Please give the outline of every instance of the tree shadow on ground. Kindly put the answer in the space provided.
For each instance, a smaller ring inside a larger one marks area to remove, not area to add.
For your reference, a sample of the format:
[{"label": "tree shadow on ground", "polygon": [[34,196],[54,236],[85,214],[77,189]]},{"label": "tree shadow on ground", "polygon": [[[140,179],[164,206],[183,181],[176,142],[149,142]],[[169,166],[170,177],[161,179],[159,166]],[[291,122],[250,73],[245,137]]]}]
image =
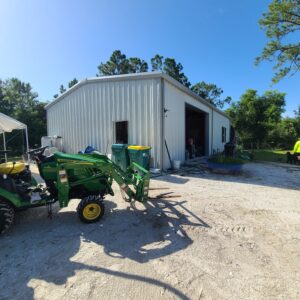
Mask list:
[{"label": "tree shadow on ground", "polygon": [[58,285],[62,285],[79,270],[87,270],[138,282],[142,282],[164,288],[180,299],[189,299],[182,292],[169,284],[153,278],[114,270],[110,269],[105,263],[87,264],[72,259],[80,250],[81,243],[95,243],[102,246],[95,255],[106,253],[109,260],[116,260],[129,259],[140,264],[183,250],[193,243],[192,239],[182,230],[182,225],[201,226],[210,227],[205,222],[184,208],[184,202],[168,201],[160,199],[156,199],[148,202],[145,209],[139,210],[132,208],[121,210],[117,209],[115,203],[105,200],[106,210],[105,216],[99,223],[87,225],[79,223],[75,212],[63,212],[56,214],[52,221],[45,219],[45,210],[41,208],[37,209],[35,215],[31,215],[30,210],[21,214],[20,220],[10,233],[1,237],[0,257],[1,255],[0,270],[1,278],[5,273],[5,280],[8,284],[6,288],[0,290],[0,299],[34,299],[34,290],[27,286],[31,279],[38,279]]}]

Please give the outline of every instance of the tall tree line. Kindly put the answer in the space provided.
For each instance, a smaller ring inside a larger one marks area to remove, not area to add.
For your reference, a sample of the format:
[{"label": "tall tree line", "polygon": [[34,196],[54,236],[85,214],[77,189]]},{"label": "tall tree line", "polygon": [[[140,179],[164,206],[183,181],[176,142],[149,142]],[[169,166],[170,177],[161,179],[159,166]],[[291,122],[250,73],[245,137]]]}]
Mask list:
[{"label": "tall tree line", "polygon": [[260,96],[256,90],[249,89],[241,96],[239,101],[233,103],[226,112],[231,119],[232,124],[237,133],[238,143],[244,148],[248,149],[271,148],[292,149],[295,142],[300,136],[300,105],[297,111],[294,112],[294,117],[282,117],[285,107],[285,93],[281,93],[277,91],[267,91]]},{"label": "tall tree line", "polygon": [[[0,102],[1,112],[9,116],[14,118],[27,125],[29,136],[29,143],[31,147],[39,146],[41,142],[41,137],[45,135],[47,131],[46,126],[46,113],[44,107],[46,103],[38,100],[38,94],[32,90],[31,85],[16,78],[12,78],[4,80],[0,80]],[[23,149],[24,141],[24,136],[22,131],[14,131],[5,135],[8,142],[8,149],[12,150],[12,154],[21,154]],[[0,147],[2,147],[2,142],[0,142]]]},{"label": "tall tree line", "polygon": [[[300,135],[300,105],[296,110],[293,117],[282,117],[285,105],[285,94],[274,91],[265,92],[263,95],[258,95],[257,90],[247,90],[241,97],[239,101],[232,104],[227,111],[238,134],[241,145],[247,148],[276,147],[288,149],[292,147],[296,140]],[[274,74],[272,80],[273,83],[277,83],[283,79],[296,74],[300,69],[300,41],[299,37],[300,27],[300,0],[273,0],[268,7],[268,11],[264,13],[259,21],[259,25],[266,35],[268,41],[264,47],[260,56],[256,58],[255,64],[258,65],[264,61],[273,62]]]}]

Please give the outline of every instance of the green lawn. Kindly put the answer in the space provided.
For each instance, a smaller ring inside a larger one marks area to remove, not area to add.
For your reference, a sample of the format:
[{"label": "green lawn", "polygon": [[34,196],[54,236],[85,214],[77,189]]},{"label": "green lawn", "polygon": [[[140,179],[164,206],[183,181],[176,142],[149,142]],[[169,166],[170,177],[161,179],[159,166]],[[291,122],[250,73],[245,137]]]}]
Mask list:
[{"label": "green lawn", "polygon": [[254,156],[254,160],[266,161],[277,162],[286,162],[286,152],[290,151],[291,152],[293,151],[291,150],[254,150],[253,152]]}]

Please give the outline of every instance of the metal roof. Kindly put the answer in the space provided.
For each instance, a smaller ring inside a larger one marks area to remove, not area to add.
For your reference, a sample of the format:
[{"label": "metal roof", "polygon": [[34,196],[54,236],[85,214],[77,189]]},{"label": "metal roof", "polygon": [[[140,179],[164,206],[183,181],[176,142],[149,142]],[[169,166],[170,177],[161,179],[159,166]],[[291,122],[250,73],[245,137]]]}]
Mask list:
[{"label": "metal roof", "polygon": [[162,78],[170,83],[182,91],[186,93],[199,101],[213,110],[216,111],[224,116],[229,119],[225,112],[217,108],[210,103],[206,100],[196,94],[190,89],[185,86],[170,76],[164,73],[159,71],[160,72],[147,72],[130,74],[114,75],[110,76],[92,77],[81,80],[65,92],[49,103],[45,107],[46,110],[60,101],[65,97],[70,94],[75,90],[86,84],[90,83],[105,82],[110,82],[128,80],[138,80],[156,78]]}]

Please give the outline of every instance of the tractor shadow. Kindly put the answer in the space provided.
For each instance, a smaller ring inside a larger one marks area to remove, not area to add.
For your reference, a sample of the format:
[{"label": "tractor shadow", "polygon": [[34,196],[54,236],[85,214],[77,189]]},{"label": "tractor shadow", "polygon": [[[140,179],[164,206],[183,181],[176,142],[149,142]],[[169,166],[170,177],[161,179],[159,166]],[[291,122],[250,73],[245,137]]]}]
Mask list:
[{"label": "tractor shadow", "polygon": [[[179,299],[189,299],[180,290],[162,281],[152,278],[114,270],[108,268],[117,261],[128,259],[140,264],[169,255],[187,248],[194,242],[183,230],[182,225],[210,227],[206,223],[185,208],[185,201],[175,201],[156,199],[148,202],[144,209],[129,207],[125,209],[118,209],[114,202],[105,200],[106,213],[101,221],[95,224],[86,225],[79,222],[75,212],[65,212],[55,213],[53,220],[45,219],[45,208],[37,209],[36,215],[30,218],[30,211],[22,213],[20,222],[7,234],[0,238],[0,276],[5,278],[2,283],[8,287],[0,290],[0,299],[33,299],[35,286],[32,287],[32,280],[41,280],[58,285],[65,285],[68,279],[76,274],[80,270],[88,270],[124,279],[147,283],[167,290]],[[95,253],[82,253],[81,246],[86,249],[89,243],[94,243],[102,247],[97,247]]]}]

